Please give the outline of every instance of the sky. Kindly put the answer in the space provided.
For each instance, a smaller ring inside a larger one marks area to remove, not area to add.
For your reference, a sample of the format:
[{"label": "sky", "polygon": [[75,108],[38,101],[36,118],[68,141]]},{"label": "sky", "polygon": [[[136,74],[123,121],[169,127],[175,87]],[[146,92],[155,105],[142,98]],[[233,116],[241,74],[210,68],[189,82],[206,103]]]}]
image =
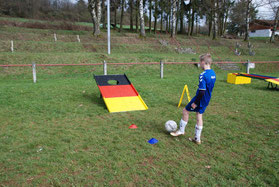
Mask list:
[{"label": "sky", "polygon": [[[275,12],[271,9],[271,6],[266,3],[268,3],[269,0],[256,0],[253,2],[263,4],[267,4],[266,5],[261,6],[257,8],[258,12],[258,16],[262,19],[268,19],[273,20],[275,16]],[[273,5],[278,6],[279,6],[279,0],[273,0]]]}]

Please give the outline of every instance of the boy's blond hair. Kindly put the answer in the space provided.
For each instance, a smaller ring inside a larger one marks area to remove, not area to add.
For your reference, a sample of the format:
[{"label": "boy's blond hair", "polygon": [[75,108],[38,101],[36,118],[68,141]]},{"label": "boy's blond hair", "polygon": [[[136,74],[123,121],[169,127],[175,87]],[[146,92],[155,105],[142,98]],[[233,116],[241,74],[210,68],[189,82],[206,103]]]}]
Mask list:
[{"label": "boy's blond hair", "polygon": [[204,54],[200,56],[200,60],[201,62],[203,61],[206,63],[204,64],[208,64],[211,65],[212,61],[211,55],[208,53],[206,54]]}]

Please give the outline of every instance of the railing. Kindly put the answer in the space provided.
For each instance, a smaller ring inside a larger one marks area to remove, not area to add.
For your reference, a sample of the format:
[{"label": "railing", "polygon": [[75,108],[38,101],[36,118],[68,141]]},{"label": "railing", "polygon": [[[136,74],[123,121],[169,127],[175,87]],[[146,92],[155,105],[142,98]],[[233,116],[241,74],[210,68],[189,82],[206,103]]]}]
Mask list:
[{"label": "railing", "polygon": [[[121,63],[107,63],[105,60],[103,63],[85,64],[34,64],[36,63],[28,64],[14,64],[0,65],[0,67],[25,67],[27,66],[32,67],[33,77],[33,81],[35,84],[37,79],[36,76],[36,66],[40,66],[44,67],[49,66],[96,66],[103,65],[104,73],[104,75],[107,75],[107,66],[110,65],[149,65],[160,64],[160,77],[162,80],[163,76],[164,64],[197,64],[200,62],[162,62],[164,61],[158,62],[141,62]],[[259,64],[260,63],[279,63],[279,61],[259,61],[251,62],[248,60],[249,61],[241,62],[231,62],[227,61],[221,62],[215,62],[213,63],[220,64],[227,64],[231,63],[246,64],[246,73],[249,73],[249,69],[251,68],[251,64],[255,63]]]}]

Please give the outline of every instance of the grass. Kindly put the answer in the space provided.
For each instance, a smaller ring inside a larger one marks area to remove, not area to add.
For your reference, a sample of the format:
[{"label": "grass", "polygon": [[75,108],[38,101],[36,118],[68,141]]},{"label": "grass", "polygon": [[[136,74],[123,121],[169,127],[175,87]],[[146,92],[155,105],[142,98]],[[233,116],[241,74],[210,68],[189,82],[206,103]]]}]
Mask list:
[{"label": "grass", "polygon": [[[185,137],[172,138],[164,131],[164,123],[170,119],[180,122],[182,108],[176,108],[185,83],[189,86],[190,96],[194,96],[197,87],[198,75],[201,71],[193,65],[164,65],[164,79],[159,79],[160,65],[142,65],[108,66],[108,74],[121,74],[125,72],[149,108],[148,110],[122,113],[108,113],[93,77],[103,73],[102,66],[80,67],[37,67],[37,84],[32,83],[31,67],[17,68],[0,68],[0,186],[7,186],[137,186],[255,186],[279,186],[278,121],[278,91],[266,89],[267,82],[254,79],[250,85],[233,85],[226,83],[226,75],[231,71],[224,71],[213,65],[217,78],[211,102],[204,116],[204,129],[202,135],[203,145],[197,146],[186,139],[194,135],[195,115],[191,114]],[[1,44],[15,37],[15,44],[20,44],[14,53],[10,53],[4,45],[0,45],[0,64],[28,64],[33,61],[41,64],[58,63],[91,63],[100,62],[105,59],[109,62],[143,62],[164,60],[173,61],[189,61],[193,58],[198,59],[198,55],[181,54],[175,53],[175,45],[172,44],[160,51],[161,46],[157,41],[164,36],[148,36],[146,40],[137,39],[137,35],[125,32],[122,36],[117,33],[112,37],[117,43],[111,56],[106,55],[104,47],[95,52],[82,47],[84,44],[103,45],[105,38],[92,38],[88,32],[83,37],[89,39],[81,44],[70,41],[71,36],[68,32],[60,31],[65,38],[56,43],[51,43],[51,37],[39,38],[50,31],[35,29],[32,34],[26,28],[1,28]],[[239,58],[230,54],[227,46],[233,46],[233,41],[221,39],[212,43],[212,47],[222,59],[230,58],[237,61]],[[256,64],[256,68],[249,72],[278,77],[278,64]],[[260,50],[253,59],[278,60],[278,44],[265,51]],[[206,37],[196,37],[196,41],[202,44],[199,49],[203,52],[207,52]],[[179,36],[177,40],[184,47],[191,43],[187,37]],[[146,142],[153,137],[160,142],[152,146]],[[138,129],[128,130],[130,124],[136,124]],[[239,72],[245,71],[245,67],[241,65]],[[269,46],[263,42],[263,50]],[[255,43],[260,46],[261,42],[256,39]],[[186,104],[185,97],[182,105]],[[169,38],[163,37],[167,40],[171,43]],[[224,47],[219,47],[222,42]]]}]

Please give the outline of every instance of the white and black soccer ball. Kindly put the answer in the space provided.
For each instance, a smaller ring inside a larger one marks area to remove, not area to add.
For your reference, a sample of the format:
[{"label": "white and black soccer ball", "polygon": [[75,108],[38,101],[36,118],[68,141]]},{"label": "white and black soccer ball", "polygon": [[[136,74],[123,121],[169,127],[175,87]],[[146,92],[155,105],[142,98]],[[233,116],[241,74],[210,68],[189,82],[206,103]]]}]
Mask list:
[{"label": "white and black soccer ball", "polygon": [[176,122],[172,120],[168,120],[165,124],[165,127],[166,131],[171,132],[173,132],[177,130],[177,123]]}]

